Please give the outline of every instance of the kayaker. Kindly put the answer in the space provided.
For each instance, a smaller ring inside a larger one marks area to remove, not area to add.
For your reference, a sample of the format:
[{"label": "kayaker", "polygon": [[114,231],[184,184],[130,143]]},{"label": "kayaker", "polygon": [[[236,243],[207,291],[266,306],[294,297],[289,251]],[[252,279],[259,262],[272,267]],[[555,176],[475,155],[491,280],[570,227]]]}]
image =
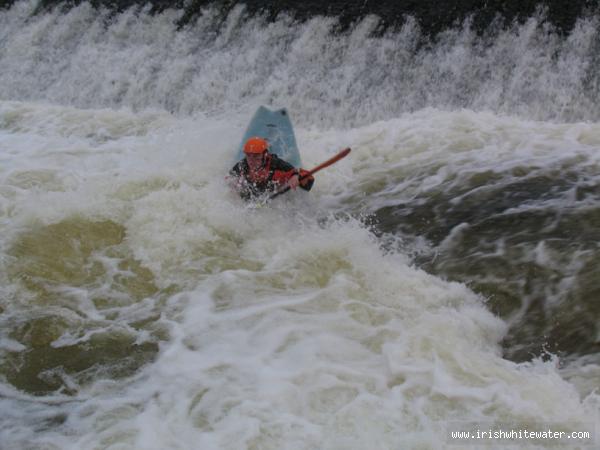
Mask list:
[{"label": "kayaker", "polygon": [[259,137],[251,137],[245,143],[243,149],[245,158],[240,161],[230,170],[230,174],[233,187],[237,190],[242,198],[246,200],[268,193],[274,193],[288,186],[294,191],[299,187],[309,192],[314,182],[313,176],[302,177],[309,172],[300,168],[296,168],[286,161],[273,154],[269,153],[269,146],[267,140]]}]

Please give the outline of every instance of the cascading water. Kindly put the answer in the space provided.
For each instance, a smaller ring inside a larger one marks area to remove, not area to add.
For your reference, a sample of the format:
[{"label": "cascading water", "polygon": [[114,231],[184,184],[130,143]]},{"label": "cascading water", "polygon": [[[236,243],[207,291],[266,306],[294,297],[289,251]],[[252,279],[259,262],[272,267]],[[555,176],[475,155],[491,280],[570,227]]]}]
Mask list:
[{"label": "cascading water", "polygon": [[[539,14],[507,28],[495,27],[482,35],[465,23],[427,40],[413,19],[382,33],[373,15],[340,32],[334,18],[316,17],[300,22],[282,14],[272,21],[237,6],[225,17],[209,7],[194,22],[178,28],[183,9],[153,14],[136,7],[117,14],[82,3],[68,10],[56,9],[33,15],[37,3],[21,0],[0,14],[0,448],[182,448],[325,448],[442,448],[453,444],[447,430],[469,422],[492,427],[510,423],[521,429],[549,426],[564,431],[592,431],[600,425],[597,389],[600,379],[598,311],[600,239],[600,125],[598,17],[580,17],[568,35],[559,34]],[[294,193],[260,210],[248,208],[223,182],[247,122],[259,104],[289,108],[306,168],[318,164],[346,145],[353,148],[352,155],[318,175],[311,194]],[[486,448],[505,448],[506,443],[486,440]],[[542,448],[553,444],[539,439],[533,444]]]}]

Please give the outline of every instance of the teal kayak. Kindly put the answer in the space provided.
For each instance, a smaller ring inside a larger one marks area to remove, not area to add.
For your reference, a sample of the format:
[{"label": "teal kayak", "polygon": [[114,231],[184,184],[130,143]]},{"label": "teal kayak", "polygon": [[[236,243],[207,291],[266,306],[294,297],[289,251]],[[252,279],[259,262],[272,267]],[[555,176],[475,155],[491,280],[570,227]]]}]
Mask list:
[{"label": "teal kayak", "polygon": [[269,152],[276,155],[296,167],[301,167],[301,157],[297,145],[291,121],[286,109],[271,110],[261,105],[255,113],[247,128],[245,133],[239,146],[236,158],[236,162],[244,158],[243,147],[245,143],[249,138],[254,136],[263,138],[267,140],[270,146]]}]

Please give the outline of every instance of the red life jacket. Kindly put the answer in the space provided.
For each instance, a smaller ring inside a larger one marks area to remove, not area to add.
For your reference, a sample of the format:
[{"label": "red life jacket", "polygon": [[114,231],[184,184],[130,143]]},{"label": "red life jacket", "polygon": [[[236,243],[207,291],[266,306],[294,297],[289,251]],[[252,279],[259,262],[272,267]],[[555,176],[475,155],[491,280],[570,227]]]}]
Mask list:
[{"label": "red life jacket", "polygon": [[252,171],[246,166],[245,174],[246,179],[260,190],[273,189],[278,186],[283,185],[294,175],[298,173],[298,171],[286,162],[270,154],[266,154],[263,166],[258,170]]},{"label": "red life jacket", "polygon": [[[296,174],[303,175],[307,171],[295,169],[292,165],[273,154],[266,154],[263,166],[258,170],[251,172],[245,159],[237,163],[230,172],[231,175],[241,177],[246,181],[245,185],[239,194],[244,198],[249,198],[261,195],[268,191],[276,192],[280,186],[285,185],[290,178]],[[300,187],[305,190],[310,190],[314,181],[311,175],[302,181]]]}]

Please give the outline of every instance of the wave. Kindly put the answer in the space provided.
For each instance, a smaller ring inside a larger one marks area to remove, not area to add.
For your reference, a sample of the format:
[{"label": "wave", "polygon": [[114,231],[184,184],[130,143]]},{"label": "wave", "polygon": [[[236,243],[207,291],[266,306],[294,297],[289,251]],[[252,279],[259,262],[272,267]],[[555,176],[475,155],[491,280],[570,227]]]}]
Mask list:
[{"label": "wave", "polygon": [[409,17],[400,27],[381,32],[381,18],[368,16],[340,32],[338,18],[317,16],[301,22],[283,13],[272,19],[266,14],[249,14],[246,6],[236,4],[224,19],[217,7],[207,7],[196,19],[181,29],[177,24],[186,11],[171,8],[152,15],[148,8],[132,7],[118,14],[85,2],[65,12],[59,8],[35,15],[35,2],[20,1],[1,13],[0,98],[7,100],[35,100],[87,108],[162,109],[178,115],[202,114],[215,115],[234,110],[250,111],[259,104],[288,105],[298,124],[323,128],[356,126],[392,118],[424,108],[485,110],[532,119],[559,121],[596,121],[600,116],[600,43],[597,15],[579,16],[568,35],[560,32],[539,11],[522,22],[515,21],[505,27],[494,23],[481,34],[469,19],[428,39],[418,20]]}]

